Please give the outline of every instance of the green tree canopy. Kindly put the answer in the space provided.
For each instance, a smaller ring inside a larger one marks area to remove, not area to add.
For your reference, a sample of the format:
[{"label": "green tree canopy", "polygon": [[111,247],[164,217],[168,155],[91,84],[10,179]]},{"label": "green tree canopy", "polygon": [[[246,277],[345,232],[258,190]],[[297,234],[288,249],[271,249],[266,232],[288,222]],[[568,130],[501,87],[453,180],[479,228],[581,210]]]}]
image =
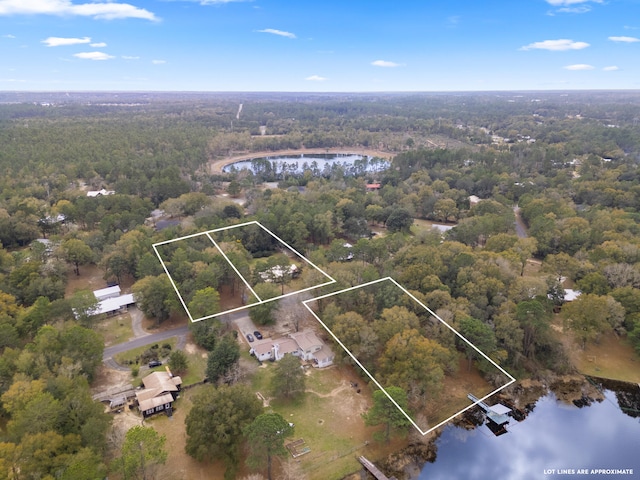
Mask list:
[{"label": "green tree canopy", "polygon": [[187,453],[199,461],[218,459],[223,459],[227,467],[224,478],[234,478],[240,458],[240,448],[243,436],[243,429],[257,417],[262,411],[262,404],[249,387],[241,385],[215,387],[211,386],[203,388],[192,400],[193,406],[185,420],[187,437],[185,449]]},{"label": "green tree canopy", "polygon": [[213,349],[208,356],[206,372],[209,381],[215,383],[221,380],[226,381],[226,377],[236,365],[240,357],[240,349],[238,343],[232,334],[227,334],[220,339],[215,345]]},{"label": "green tree canopy", "polygon": [[274,395],[278,398],[290,399],[299,397],[304,394],[305,388],[305,375],[298,358],[292,355],[287,354],[276,364],[271,381],[271,389]]},{"label": "green tree canopy", "polygon": [[165,463],[168,455],[165,449],[166,437],[159,434],[154,428],[137,425],[127,431],[121,450],[121,456],[113,461],[113,468],[123,473],[124,478],[144,480],[152,478],[155,478],[155,470],[157,466]]},{"label": "green tree canopy", "polygon": [[177,304],[175,292],[168,278],[164,274],[156,277],[146,277],[138,281],[131,287],[138,307],[148,316],[156,319],[158,324],[169,318],[171,312],[177,308]]},{"label": "green tree canopy", "polygon": [[257,416],[244,430],[249,448],[249,455],[247,458],[248,465],[253,468],[267,465],[267,476],[268,480],[272,480],[271,465],[273,456],[283,455],[287,454],[284,444],[285,439],[293,434],[294,429],[280,414],[274,413],[265,413]]},{"label": "green tree canopy", "polygon": [[390,437],[391,429],[404,430],[412,424],[400,409],[407,413],[408,407],[408,402],[407,393],[404,389],[394,386],[390,386],[385,389],[388,394],[396,402],[397,406],[391,401],[385,392],[381,390],[377,390],[373,392],[373,405],[363,416],[367,425],[376,425],[385,424],[384,439],[388,444]]}]

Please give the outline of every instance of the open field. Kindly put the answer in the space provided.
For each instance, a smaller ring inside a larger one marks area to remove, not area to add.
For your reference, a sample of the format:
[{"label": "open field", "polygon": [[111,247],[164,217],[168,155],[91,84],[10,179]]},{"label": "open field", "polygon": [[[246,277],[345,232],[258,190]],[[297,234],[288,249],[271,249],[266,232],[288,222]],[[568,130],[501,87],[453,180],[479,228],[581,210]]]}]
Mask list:
[{"label": "open field", "polygon": [[567,350],[574,365],[581,374],[635,383],[640,384],[640,358],[633,348],[626,339],[618,337],[613,333],[608,333],[602,336],[598,343],[587,344],[586,348],[583,350],[570,338],[571,345],[567,346]]},{"label": "open field", "polygon": [[[373,439],[374,433],[383,427],[367,427],[361,416],[371,405],[371,391],[368,385],[363,384],[353,369],[345,366],[336,366],[321,370],[310,368],[307,372],[307,393],[304,398],[296,402],[286,402],[270,399],[269,382],[273,365],[266,362],[253,379],[252,386],[270,401],[266,411],[275,411],[295,425],[295,432],[292,439],[303,439],[311,451],[298,458],[299,464],[310,480],[326,480],[339,479],[352,472],[358,470],[360,466],[355,457],[362,454],[374,461],[404,446],[405,442],[402,438],[395,438],[388,444],[379,443]],[[359,382],[358,389],[351,386],[350,381]]]}]

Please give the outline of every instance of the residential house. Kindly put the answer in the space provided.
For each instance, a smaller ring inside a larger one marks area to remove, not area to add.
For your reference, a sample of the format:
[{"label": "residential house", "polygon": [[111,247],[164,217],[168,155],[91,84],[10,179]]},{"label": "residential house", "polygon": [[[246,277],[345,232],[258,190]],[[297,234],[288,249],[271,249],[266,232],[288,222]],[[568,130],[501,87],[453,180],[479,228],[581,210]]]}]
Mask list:
[{"label": "residential house", "polygon": [[250,353],[256,356],[259,361],[279,361],[287,354],[291,354],[305,361],[313,362],[315,367],[322,368],[332,365],[335,355],[329,346],[328,346],[311,330],[303,330],[278,339],[267,339],[256,342],[251,348]]},{"label": "residential house", "polygon": [[94,197],[112,195],[116,193],[115,191],[107,190],[103,188],[104,189],[102,189],[98,191],[87,191],[87,196],[90,197]]},{"label": "residential house", "polygon": [[136,398],[139,410],[145,418],[157,413],[165,411],[170,417],[172,413],[172,404],[177,398],[181,389],[181,377],[173,375],[168,371],[159,371],[151,373],[142,379],[144,387],[141,391],[136,392]]},{"label": "residential house", "polygon": [[121,295],[121,291],[120,286],[117,285],[101,289],[92,292],[98,301],[98,306],[94,314],[96,315],[101,314],[114,315],[126,311],[128,307],[135,304],[135,299],[132,294]]}]

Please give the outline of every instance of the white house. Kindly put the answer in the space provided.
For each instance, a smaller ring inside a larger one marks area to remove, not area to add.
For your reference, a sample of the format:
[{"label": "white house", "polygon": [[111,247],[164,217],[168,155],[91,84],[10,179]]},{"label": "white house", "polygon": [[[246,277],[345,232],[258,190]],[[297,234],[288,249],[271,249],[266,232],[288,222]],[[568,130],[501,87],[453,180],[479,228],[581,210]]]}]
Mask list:
[{"label": "white house", "polygon": [[289,337],[297,343],[298,347],[297,356],[307,361],[312,361],[314,353],[320,351],[324,345],[324,344],[312,330],[304,330],[299,332],[289,334]]},{"label": "white house", "polygon": [[291,354],[303,360],[313,362],[315,367],[322,368],[332,365],[335,355],[329,346],[328,346],[311,330],[303,330],[278,339],[267,339],[255,342],[250,351],[260,361],[279,361],[287,354]]},{"label": "white house", "polygon": [[135,300],[132,294],[121,295],[121,288],[117,285],[115,286],[109,287],[97,290],[93,292],[94,295],[98,301],[98,306],[93,315],[106,314],[116,314],[126,310],[131,305],[135,304]]},{"label": "white house", "polygon": [[104,189],[102,189],[98,191],[87,191],[87,196],[90,197],[94,197],[112,195],[116,193],[115,191],[107,190],[103,188]]}]

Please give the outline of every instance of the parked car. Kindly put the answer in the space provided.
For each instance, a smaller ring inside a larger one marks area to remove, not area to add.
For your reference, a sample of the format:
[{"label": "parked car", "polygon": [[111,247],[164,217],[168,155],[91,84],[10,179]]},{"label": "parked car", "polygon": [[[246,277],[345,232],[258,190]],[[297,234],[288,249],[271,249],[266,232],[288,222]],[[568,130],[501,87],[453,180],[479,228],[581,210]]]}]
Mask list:
[{"label": "parked car", "polygon": [[254,335],[256,339],[261,340],[263,339],[263,336],[260,331],[254,331],[253,335]]},{"label": "parked car", "polygon": [[254,340],[254,339],[253,335],[249,333],[249,334],[246,335],[246,337],[249,342],[253,342]]},{"label": "parked car", "polygon": [[162,365],[162,362],[157,360],[153,360],[148,363],[148,367],[151,368],[157,367]]}]

